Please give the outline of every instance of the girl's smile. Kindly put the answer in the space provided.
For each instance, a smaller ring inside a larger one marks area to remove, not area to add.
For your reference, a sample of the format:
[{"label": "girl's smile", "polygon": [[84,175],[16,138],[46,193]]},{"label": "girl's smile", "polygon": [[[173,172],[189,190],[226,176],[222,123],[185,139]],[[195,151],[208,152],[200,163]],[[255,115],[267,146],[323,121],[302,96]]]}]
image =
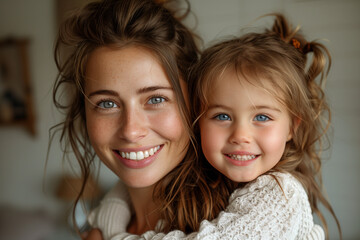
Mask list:
[{"label": "girl's smile", "polygon": [[229,162],[229,163],[234,165],[235,166],[247,166],[253,163],[260,155],[248,154],[242,155],[244,154],[225,154],[225,159],[226,157]]},{"label": "girl's smile", "polygon": [[291,121],[287,109],[265,90],[249,83],[245,80],[239,78],[235,71],[227,69],[215,83],[208,97],[209,103],[207,110],[200,120],[201,145],[206,158],[216,169],[235,182],[246,182],[251,181],[274,167],[280,160],[283,154],[287,141],[291,139],[291,135],[290,131]]}]

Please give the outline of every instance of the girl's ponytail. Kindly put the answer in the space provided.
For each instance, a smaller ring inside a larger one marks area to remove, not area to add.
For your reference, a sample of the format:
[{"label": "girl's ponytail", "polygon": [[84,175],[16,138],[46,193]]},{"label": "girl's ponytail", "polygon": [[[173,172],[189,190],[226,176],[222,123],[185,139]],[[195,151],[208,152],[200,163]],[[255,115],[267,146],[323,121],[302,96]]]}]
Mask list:
[{"label": "girl's ponytail", "polygon": [[[307,54],[312,53],[311,62],[306,73],[305,78],[307,87],[309,91],[311,102],[312,107],[316,117],[315,121],[321,121],[321,124],[318,125],[323,127],[322,129],[318,129],[320,133],[318,137],[321,138],[326,132],[330,124],[331,117],[329,108],[326,101],[325,96],[323,91],[325,86],[327,76],[331,66],[331,57],[329,52],[323,44],[314,41],[306,44],[304,54],[309,55]],[[319,119],[322,116],[327,118]],[[317,139],[321,141],[321,139]]]},{"label": "girl's ponytail", "polygon": [[298,177],[303,184],[307,191],[313,212],[316,213],[323,224],[327,236],[328,234],[328,229],[326,221],[317,204],[320,203],[331,213],[334,218],[339,230],[340,238],[342,238],[342,231],[338,220],[330,204],[322,192],[321,153],[318,149],[323,149],[323,145],[327,131],[330,125],[331,115],[325,96],[324,91],[327,76],[331,66],[331,57],[327,48],[322,44],[316,41],[308,42],[299,31],[300,27],[293,28],[282,14],[274,14],[275,20],[271,29],[265,32],[270,35],[275,35],[287,44],[292,45],[293,48],[288,48],[287,54],[302,76],[303,84],[306,88],[305,93],[309,101],[308,105],[311,109],[305,110],[309,113],[308,118],[302,119],[303,116],[300,114],[301,121],[305,121],[312,122],[309,124],[304,123],[303,131],[304,137],[302,140],[300,150],[307,160],[301,161],[294,170],[293,174]]}]

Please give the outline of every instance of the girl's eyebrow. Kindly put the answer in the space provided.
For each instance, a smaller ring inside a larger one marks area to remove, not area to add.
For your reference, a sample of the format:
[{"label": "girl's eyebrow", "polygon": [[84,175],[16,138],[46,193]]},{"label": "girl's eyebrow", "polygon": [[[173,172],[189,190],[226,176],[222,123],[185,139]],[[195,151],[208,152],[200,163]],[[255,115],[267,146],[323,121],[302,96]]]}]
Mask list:
[{"label": "girl's eyebrow", "polygon": [[[266,109],[273,110],[279,112],[280,112],[282,111],[278,108],[266,105],[253,105],[251,109],[255,109],[257,110],[262,109]],[[212,104],[214,105],[209,105],[207,109],[208,110],[210,110],[216,108],[220,108],[230,110],[231,108],[227,106],[220,104]]]},{"label": "girl's eyebrow", "polygon": [[209,110],[216,108],[221,108],[230,110],[231,108],[221,104],[212,104],[207,107],[208,111]]},{"label": "girl's eyebrow", "polygon": [[[172,87],[162,86],[149,86],[151,87],[146,87],[138,89],[136,92],[137,94],[141,94],[158,90],[171,90],[172,92],[173,88]],[[92,92],[88,95],[88,99],[89,98],[95,95],[104,95],[115,96],[115,97],[120,95],[115,91],[111,90],[107,90],[106,89],[102,90],[99,90]]]},{"label": "girl's eyebrow", "polygon": [[253,106],[255,110],[256,108],[257,110],[262,109],[267,109],[279,112],[281,112],[281,110],[279,108],[266,105],[260,105],[256,106],[257,105]]}]

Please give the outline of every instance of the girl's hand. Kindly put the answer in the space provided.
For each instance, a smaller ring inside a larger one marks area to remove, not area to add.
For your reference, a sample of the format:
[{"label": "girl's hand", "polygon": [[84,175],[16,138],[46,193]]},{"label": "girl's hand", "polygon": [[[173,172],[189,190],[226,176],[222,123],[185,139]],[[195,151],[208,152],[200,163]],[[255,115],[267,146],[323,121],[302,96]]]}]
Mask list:
[{"label": "girl's hand", "polygon": [[82,239],[85,240],[103,240],[102,234],[100,230],[95,228],[93,229],[92,229],[88,232],[83,233],[82,235]]}]

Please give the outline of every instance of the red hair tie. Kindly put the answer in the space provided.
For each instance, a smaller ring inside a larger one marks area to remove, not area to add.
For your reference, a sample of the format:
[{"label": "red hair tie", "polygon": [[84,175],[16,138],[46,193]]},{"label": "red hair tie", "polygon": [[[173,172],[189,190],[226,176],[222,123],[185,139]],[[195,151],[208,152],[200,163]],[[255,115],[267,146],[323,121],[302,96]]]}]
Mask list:
[{"label": "red hair tie", "polygon": [[300,43],[298,40],[293,38],[292,40],[291,38],[292,44],[296,49],[300,49],[301,44]]},{"label": "red hair tie", "polygon": [[309,43],[307,43],[304,48],[306,53],[313,51],[312,50],[311,44]]}]

